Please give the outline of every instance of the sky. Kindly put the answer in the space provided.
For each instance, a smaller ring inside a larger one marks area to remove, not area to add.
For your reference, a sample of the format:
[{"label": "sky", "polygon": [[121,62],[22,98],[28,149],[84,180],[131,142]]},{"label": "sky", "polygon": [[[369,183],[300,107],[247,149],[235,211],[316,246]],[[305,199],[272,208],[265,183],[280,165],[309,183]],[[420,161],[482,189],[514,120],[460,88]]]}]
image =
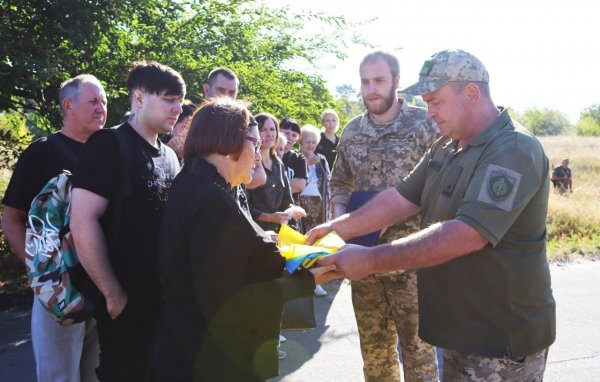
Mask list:
[{"label": "sky", "polygon": [[345,61],[324,59],[320,62],[318,71],[327,82],[328,87],[333,93],[337,85],[350,84],[357,90],[360,84],[358,69],[361,58],[370,51],[380,49],[396,54],[400,62],[400,89],[407,87],[418,80],[418,74],[424,61],[434,53],[448,48],[463,49],[477,56],[490,72],[490,89],[495,103],[522,112],[527,108],[549,108],[562,112],[575,124],[582,110],[594,104],[600,104],[600,23],[598,19],[600,4],[590,0],[505,0],[501,1],[473,0],[412,0],[408,1],[370,0],[366,1],[348,0],[266,0],[267,4],[278,7],[289,6],[291,10],[321,12],[330,15],[344,15],[351,23],[376,18],[372,23],[352,29],[372,44],[375,48],[353,47],[345,51],[349,57]]}]

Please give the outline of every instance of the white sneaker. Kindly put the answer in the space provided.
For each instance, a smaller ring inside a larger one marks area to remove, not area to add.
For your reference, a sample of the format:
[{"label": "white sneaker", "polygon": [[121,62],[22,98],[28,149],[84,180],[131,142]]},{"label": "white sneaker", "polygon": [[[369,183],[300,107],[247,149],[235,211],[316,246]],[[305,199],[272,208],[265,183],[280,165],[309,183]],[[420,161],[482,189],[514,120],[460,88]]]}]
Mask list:
[{"label": "white sneaker", "polygon": [[320,297],[326,296],[327,294],[327,293],[320,285],[316,285],[314,292],[314,295]]},{"label": "white sneaker", "polygon": [[278,351],[278,359],[281,360],[287,357],[287,353],[285,351],[279,350]]},{"label": "white sneaker", "polygon": [[286,342],[287,340],[287,338],[280,334],[279,337],[279,342],[282,343]]}]

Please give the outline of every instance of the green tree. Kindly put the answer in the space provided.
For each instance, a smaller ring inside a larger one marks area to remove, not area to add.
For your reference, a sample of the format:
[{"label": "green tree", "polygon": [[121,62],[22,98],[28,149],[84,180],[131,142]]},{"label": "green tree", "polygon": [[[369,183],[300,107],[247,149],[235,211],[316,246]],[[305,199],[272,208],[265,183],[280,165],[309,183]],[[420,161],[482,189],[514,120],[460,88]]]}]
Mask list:
[{"label": "green tree", "polygon": [[336,87],[335,109],[338,114],[340,121],[340,133],[349,121],[355,117],[365,112],[365,108],[362,102],[361,94],[349,84],[344,84]]},{"label": "green tree", "polygon": [[587,115],[580,118],[575,126],[576,134],[580,136],[600,136],[600,122],[593,117],[588,115]]},{"label": "green tree", "polygon": [[535,135],[557,135],[562,133],[568,129],[569,123],[567,116],[559,111],[546,108],[544,109],[528,108],[524,112],[520,117],[520,122],[530,131]]},{"label": "green tree", "polygon": [[0,170],[7,169],[12,169],[21,151],[31,142],[32,136],[27,128],[25,119],[13,111],[9,113],[3,112],[0,115],[0,159]]},{"label": "green tree", "polygon": [[[132,60],[151,59],[171,66],[180,72],[188,85],[188,97],[197,102],[202,98],[202,86],[209,71],[217,66],[230,66],[241,78],[240,97],[251,101],[253,111],[270,111],[280,116],[292,115],[303,121],[315,123],[323,108],[332,107],[334,103],[321,78],[290,69],[290,62],[300,59],[314,66],[317,59],[329,54],[341,59],[346,23],[345,18],[324,16],[319,14],[292,14],[288,8],[272,9],[255,0],[130,0],[121,2],[109,0],[0,0],[0,27],[3,43],[0,47],[0,110],[17,110],[48,131],[60,125],[58,105],[58,85],[66,79],[81,73],[93,73],[104,83],[109,99],[108,125],[116,124],[130,107],[124,80]],[[308,23],[321,26],[311,35],[306,34],[304,28]]]},{"label": "green tree", "polygon": [[588,117],[593,119],[599,126],[600,124],[600,104],[595,104],[583,110],[580,116],[580,120]]}]

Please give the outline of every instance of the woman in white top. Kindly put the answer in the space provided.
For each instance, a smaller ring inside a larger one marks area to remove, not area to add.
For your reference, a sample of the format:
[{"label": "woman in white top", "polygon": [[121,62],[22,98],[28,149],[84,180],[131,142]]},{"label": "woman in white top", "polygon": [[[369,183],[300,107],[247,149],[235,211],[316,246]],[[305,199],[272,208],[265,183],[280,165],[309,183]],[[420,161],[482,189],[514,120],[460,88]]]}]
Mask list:
[{"label": "woman in white top", "polygon": [[301,128],[300,148],[301,152],[305,157],[307,161],[308,182],[304,190],[299,197],[299,203],[304,209],[307,215],[303,220],[303,228],[307,231],[320,224],[328,220],[328,209],[330,195],[329,188],[330,171],[326,158],[321,154],[316,154],[315,151],[320,139],[320,132],[317,127],[310,125],[306,125]]}]

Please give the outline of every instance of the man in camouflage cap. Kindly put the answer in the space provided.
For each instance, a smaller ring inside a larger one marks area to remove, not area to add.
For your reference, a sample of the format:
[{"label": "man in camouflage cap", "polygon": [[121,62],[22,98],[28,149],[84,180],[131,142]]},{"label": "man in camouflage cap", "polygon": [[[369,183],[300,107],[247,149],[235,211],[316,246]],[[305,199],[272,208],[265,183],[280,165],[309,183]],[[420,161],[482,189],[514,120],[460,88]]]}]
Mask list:
[{"label": "man in camouflage cap", "polygon": [[507,112],[497,110],[490,96],[487,71],[480,61],[466,51],[453,50],[437,53],[424,63],[418,83],[405,90],[422,96],[428,107],[428,116],[436,122],[442,134],[409,175],[395,187],[383,191],[362,208],[316,228],[311,232],[308,243],[334,229],[344,239],[370,232],[417,213],[422,212],[421,231],[386,245],[374,247],[347,246],[336,254],[322,258],[318,265],[336,264],[340,274],[355,281],[370,274],[418,268],[419,309],[419,334],[422,339],[444,349],[444,381],[487,381],[491,380],[542,381],[549,347],[555,339],[555,303],[552,295],[549,268],[546,256],[546,222],[549,184],[549,163],[541,145],[531,134],[511,120]]},{"label": "man in camouflage cap", "polygon": [[[356,191],[382,191],[395,185],[412,170],[420,158],[439,135],[437,128],[426,118],[424,109],[411,106],[396,94],[399,84],[399,64],[395,56],[382,52],[375,52],[366,56],[360,65],[361,89],[363,101],[367,111],[351,120],[342,133],[330,184],[334,217],[345,213],[351,194]],[[438,379],[435,349],[418,337],[418,312],[416,274],[413,270],[384,274],[376,274],[352,283],[352,299],[359,332],[365,379],[369,381],[400,381],[401,375],[397,347],[399,341],[402,351],[404,376],[406,381],[430,381]],[[418,230],[418,218],[413,219],[388,227],[379,240],[380,243],[387,243]]]}]

